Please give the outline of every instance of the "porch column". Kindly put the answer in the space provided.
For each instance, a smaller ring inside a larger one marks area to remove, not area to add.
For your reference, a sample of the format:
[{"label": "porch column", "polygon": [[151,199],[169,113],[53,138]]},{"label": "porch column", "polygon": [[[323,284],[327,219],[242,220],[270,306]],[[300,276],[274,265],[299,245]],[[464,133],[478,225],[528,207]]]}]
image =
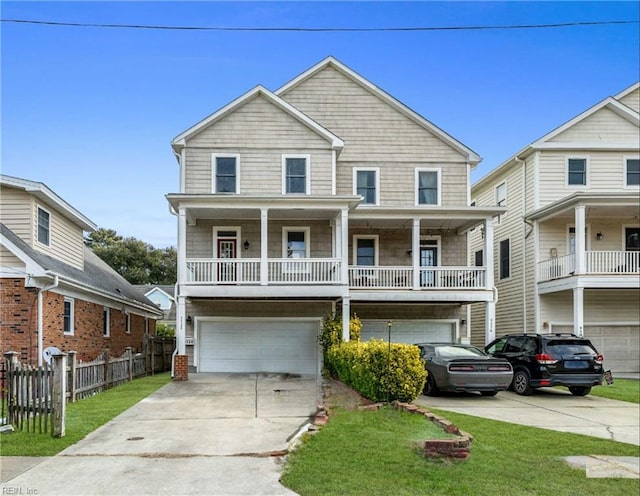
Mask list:
[{"label": "porch column", "polygon": [[492,290],[494,286],[494,234],[493,221],[492,217],[485,218],[484,231],[484,245],[485,265],[486,269],[485,276],[485,287],[490,290]]},{"label": "porch column", "polygon": [[342,301],[342,335],[344,343],[350,341],[350,333],[349,329],[350,319],[350,297],[344,297]]},{"label": "porch column", "polygon": [[186,346],[185,342],[186,334],[186,298],[183,296],[178,296],[177,300],[176,315],[176,321],[177,325],[176,332],[176,344],[178,351],[178,355],[184,355],[186,352]]},{"label": "porch column", "polygon": [[575,271],[576,274],[586,274],[585,237],[586,227],[585,214],[586,206],[577,206],[575,209]]},{"label": "porch column", "polygon": [[581,337],[584,335],[584,288],[578,287],[573,289],[573,333]]},{"label": "porch column", "polygon": [[[341,280],[342,284],[349,285],[348,265],[349,261],[348,252],[348,209],[342,209],[340,219],[340,240],[341,238],[340,256],[342,261]],[[348,318],[347,320],[347,338],[348,336]]]},{"label": "porch column", "polygon": [[187,221],[186,208],[180,206],[178,213],[178,242],[177,261],[178,283],[182,284],[186,283],[186,237]]},{"label": "porch column", "polygon": [[412,284],[414,290],[420,290],[420,273],[419,269],[420,265],[420,219],[414,217],[412,227],[412,243],[411,247],[412,253],[412,269],[413,279]]},{"label": "porch column", "polygon": [[495,339],[496,335],[495,328],[495,301],[490,301],[485,303],[485,327],[486,331],[485,340],[485,344],[488,344]]},{"label": "porch column", "polygon": [[268,284],[268,209],[264,208],[261,208],[260,213],[261,228],[260,243],[261,250],[260,273],[260,284],[264,286]]}]

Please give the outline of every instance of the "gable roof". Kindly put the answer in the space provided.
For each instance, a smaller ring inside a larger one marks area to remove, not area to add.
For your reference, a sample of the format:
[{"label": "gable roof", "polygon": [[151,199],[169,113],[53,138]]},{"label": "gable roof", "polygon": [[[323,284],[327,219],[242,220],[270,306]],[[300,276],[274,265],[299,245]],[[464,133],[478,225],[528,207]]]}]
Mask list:
[{"label": "gable roof", "polygon": [[62,213],[85,231],[91,232],[97,230],[97,225],[65,201],[42,182],[37,182],[6,175],[0,175],[0,184],[22,190],[31,194],[35,197],[44,202],[55,207]]},{"label": "gable roof", "polygon": [[[622,98],[639,87],[640,81],[619,93],[614,97],[608,97],[531,143],[527,145],[473,184],[472,189],[478,188],[490,181],[502,171],[517,161],[528,155],[534,151],[547,148],[566,149],[569,145],[572,149],[578,147],[586,150],[589,146],[593,149],[595,144],[582,143],[548,142],[553,138],[602,109],[606,108],[612,111],[621,117],[635,125],[640,127],[640,114],[629,107],[617,101],[617,98]],[[632,148],[637,147],[637,143],[629,143],[627,147]],[[623,149],[627,144],[619,144]]]},{"label": "gable roof", "polygon": [[274,92],[278,96],[282,96],[314,75],[327,67],[331,67],[344,75],[371,93],[396,110],[436,136],[453,148],[462,154],[467,156],[467,159],[473,167],[483,159],[478,154],[407,106],[354,71],[342,63],[331,55],[324,59],[287,83]]},{"label": "gable roof", "polygon": [[27,270],[40,269],[37,274],[28,274],[36,277],[46,275],[57,275],[63,281],[72,286],[110,298],[122,304],[127,304],[157,315],[162,315],[161,311],[137,289],[96,255],[90,248],[84,245],[84,271],[57,259],[40,252],[30,247],[10,229],[0,222],[0,240],[19,258],[27,264]]},{"label": "gable roof", "polygon": [[257,96],[261,96],[277,107],[287,113],[330,143],[333,149],[342,149],[345,143],[337,136],[304,114],[287,102],[265,88],[261,85],[259,85],[234,100],[188,129],[177,136],[172,141],[172,147],[176,150],[186,145],[186,141],[206,128],[221,119]]},{"label": "gable roof", "polygon": [[623,98],[634,91],[640,88],[640,81],[633,84],[619,93],[613,96],[617,100],[619,100]]}]

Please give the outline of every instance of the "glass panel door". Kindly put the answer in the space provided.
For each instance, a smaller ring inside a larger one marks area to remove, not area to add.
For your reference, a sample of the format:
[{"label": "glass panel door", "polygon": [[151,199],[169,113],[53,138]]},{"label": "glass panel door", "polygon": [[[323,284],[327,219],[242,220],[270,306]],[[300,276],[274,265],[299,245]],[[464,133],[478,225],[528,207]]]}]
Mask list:
[{"label": "glass panel door", "polygon": [[[218,266],[218,283],[232,283],[237,282],[236,271],[236,263],[232,261],[228,262],[220,262]],[[223,259],[235,259],[237,250],[237,239],[218,239],[218,258]]]},{"label": "glass panel door", "polygon": [[[420,246],[420,267],[435,267],[438,263],[437,259],[438,255],[438,250],[437,246]],[[432,287],[436,285],[436,273],[433,271],[420,270],[420,285],[423,287]]]}]

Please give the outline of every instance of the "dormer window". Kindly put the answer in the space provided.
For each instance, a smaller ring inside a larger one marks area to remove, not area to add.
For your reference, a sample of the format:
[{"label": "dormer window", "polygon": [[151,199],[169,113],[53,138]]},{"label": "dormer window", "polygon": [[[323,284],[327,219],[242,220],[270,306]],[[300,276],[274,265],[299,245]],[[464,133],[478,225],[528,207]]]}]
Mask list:
[{"label": "dormer window", "polygon": [[37,212],[37,239],[38,243],[46,246],[50,246],[50,215],[47,211],[40,207],[38,207]]}]

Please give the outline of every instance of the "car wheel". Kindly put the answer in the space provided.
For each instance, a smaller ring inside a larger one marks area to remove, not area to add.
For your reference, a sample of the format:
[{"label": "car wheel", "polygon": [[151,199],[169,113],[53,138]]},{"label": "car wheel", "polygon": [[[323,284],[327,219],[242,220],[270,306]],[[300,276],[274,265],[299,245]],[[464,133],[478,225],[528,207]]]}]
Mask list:
[{"label": "car wheel", "polygon": [[436,396],[439,394],[439,390],[437,386],[432,374],[429,373],[427,377],[426,383],[424,389],[424,391],[425,395],[430,396]]},{"label": "car wheel", "polygon": [[480,392],[482,396],[489,396],[487,397],[496,396],[498,392],[498,391],[482,391]]},{"label": "car wheel", "polygon": [[572,395],[579,396],[585,396],[589,394],[591,390],[591,386],[572,386],[568,388]]},{"label": "car wheel", "polygon": [[513,390],[519,395],[530,395],[533,393],[533,389],[530,384],[530,378],[528,372],[524,370],[519,370],[514,373],[512,384]]}]

